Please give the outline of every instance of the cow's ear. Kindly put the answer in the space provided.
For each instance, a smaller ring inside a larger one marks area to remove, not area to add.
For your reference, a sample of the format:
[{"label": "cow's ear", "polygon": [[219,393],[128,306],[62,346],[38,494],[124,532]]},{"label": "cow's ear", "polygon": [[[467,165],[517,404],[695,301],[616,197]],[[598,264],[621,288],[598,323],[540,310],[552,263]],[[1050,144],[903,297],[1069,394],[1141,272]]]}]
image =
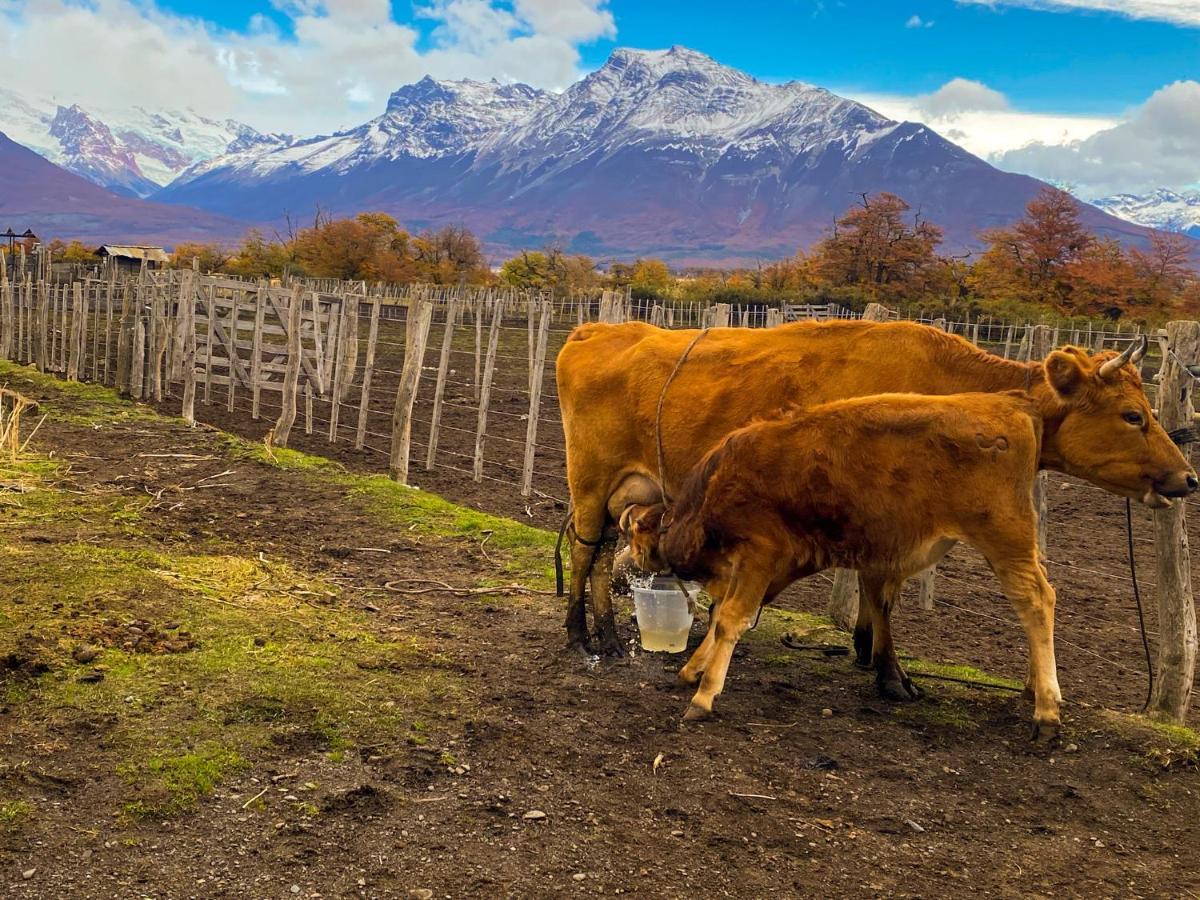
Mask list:
[{"label": "cow's ear", "polygon": [[1085,384],[1087,374],[1082,361],[1086,358],[1079,354],[1060,350],[1056,350],[1047,357],[1045,363],[1046,379],[1056,394],[1065,399],[1071,399]]}]

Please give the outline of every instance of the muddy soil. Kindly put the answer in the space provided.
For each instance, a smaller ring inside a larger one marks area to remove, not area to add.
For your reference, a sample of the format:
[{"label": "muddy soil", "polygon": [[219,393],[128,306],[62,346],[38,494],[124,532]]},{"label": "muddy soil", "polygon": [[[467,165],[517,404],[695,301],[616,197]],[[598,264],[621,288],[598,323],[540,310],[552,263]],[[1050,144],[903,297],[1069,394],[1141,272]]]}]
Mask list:
[{"label": "muddy soil", "polygon": [[[672,680],[681,658],[639,653],[612,662],[563,653],[562,602],[550,597],[458,598],[441,593],[396,595],[378,591],[388,580],[422,576],[465,586],[496,575],[493,560],[473,542],[412,537],[355,506],[337,481],[227,457],[219,433],[142,419],[100,428],[47,422],[33,446],[71,460],[71,489],[154,493],[233,469],[222,490],[190,491],[182,505],[163,503],[145,510],[160,550],[184,552],[190,536],[336,578],[346,587],[342,602],[375,609],[380,626],[417,634],[450,659],[469,701],[439,726],[435,744],[359,747],[336,762],[320,741],[283,743],[225,781],[193,809],[156,821],[120,816],[124,795],[101,720],[39,741],[14,725],[22,710],[10,705],[0,715],[4,768],[37,803],[38,817],[2,839],[0,885],[12,897],[257,897],[732,896],[1189,896],[1200,893],[1200,775],[1186,754],[1156,754],[1157,736],[1096,708],[1133,709],[1142,688],[1127,596],[1119,582],[1070,569],[1051,571],[1060,588],[1063,685],[1069,700],[1064,741],[1048,749],[1026,741],[1030,708],[1021,696],[925,679],[926,699],[906,706],[886,705],[846,659],[785,650],[767,624],[738,651],[715,721],[682,727],[688,693]],[[964,553],[949,564],[932,614],[908,605],[901,614],[900,637],[907,652],[1011,675],[1024,671],[1023,641],[977,562]],[[1118,571],[1119,504],[1074,485],[1052,496],[1079,532],[1057,531],[1051,553],[1062,566]],[[285,797],[309,783],[318,814],[300,817]],[[795,592],[788,603],[820,610],[825,592],[818,583]],[[186,460],[142,455],[162,453],[212,457]],[[246,805],[265,786],[261,806]]]}]

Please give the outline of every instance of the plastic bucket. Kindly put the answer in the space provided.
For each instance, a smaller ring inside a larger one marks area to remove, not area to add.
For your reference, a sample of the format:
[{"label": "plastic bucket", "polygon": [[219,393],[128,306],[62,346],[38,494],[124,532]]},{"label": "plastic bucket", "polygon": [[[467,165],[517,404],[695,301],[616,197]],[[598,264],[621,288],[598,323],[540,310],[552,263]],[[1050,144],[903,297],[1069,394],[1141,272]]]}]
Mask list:
[{"label": "plastic bucket", "polygon": [[687,597],[673,579],[659,577],[652,580],[649,586],[633,588],[634,605],[642,649],[649,651],[681,652],[686,649],[693,617],[688,605]]}]

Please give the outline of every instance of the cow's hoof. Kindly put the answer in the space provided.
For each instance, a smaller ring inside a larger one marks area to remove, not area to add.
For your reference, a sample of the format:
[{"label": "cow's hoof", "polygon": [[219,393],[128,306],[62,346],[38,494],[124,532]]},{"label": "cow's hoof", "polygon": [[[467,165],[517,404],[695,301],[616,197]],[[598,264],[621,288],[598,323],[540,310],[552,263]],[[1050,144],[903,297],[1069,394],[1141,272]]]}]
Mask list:
[{"label": "cow's hoof", "polygon": [[683,717],[683,721],[702,721],[711,718],[713,714],[711,710],[707,710],[695,703],[691,703],[688,708]]},{"label": "cow's hoof", "polygon": [[911,702],[921,699],[923,692],[908,677],[879,680],[877,684],[878,692],[884,699],[893,702]]},{"label": "cow's hoof", "polygon": [[1031,741],[1038,744],[1045,745],[1052,743],[1059,737],[1061,729],[1061,723],[1056,721],[1045,721],[1039,722],[1035,721],[1033,725],[1031,736]]},{"label": "cow's hoof", "polygon": [[620,658],[626,655],[625,650],[622,646],[618,638],[606,636],[598,636],[597,651],[601,655],[612,658]]},{"label": "cow's hoof", "polygon": [[591,647],[586,639],[574,638],[569,640],[564,647],[564,652],[569,655],[577,655],[586,657],[592,655]]}]

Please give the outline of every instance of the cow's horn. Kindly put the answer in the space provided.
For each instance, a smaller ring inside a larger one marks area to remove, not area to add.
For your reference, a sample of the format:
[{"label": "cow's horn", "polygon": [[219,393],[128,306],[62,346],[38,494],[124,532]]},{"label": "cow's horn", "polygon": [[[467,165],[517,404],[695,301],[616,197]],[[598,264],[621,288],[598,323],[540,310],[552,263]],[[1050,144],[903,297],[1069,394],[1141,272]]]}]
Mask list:
[{"label": "cow's horn", "polygon": [[632,504],[626,506],[621,515],[619,521],[619,529],[622,534],[628,536],[629,534],[629,522],[631,513],[633,508]]},{"label": "cow's horn", "polygon": [[1103,363],[1098,372],[1099,378],[1107,378],[1113,375],[1128,362],[1140,360],[1145,351],[1145,340],[1144,335],[1140,343],[1132,343],[1118,356]]},{"label": "cow's horn", "polygon": [[1148,338],[1144,335],[1143,335],[1139,344],[1132,355],[1131,360],[1135,365],[1141,362],[1147,351],[1148,345]]}]

